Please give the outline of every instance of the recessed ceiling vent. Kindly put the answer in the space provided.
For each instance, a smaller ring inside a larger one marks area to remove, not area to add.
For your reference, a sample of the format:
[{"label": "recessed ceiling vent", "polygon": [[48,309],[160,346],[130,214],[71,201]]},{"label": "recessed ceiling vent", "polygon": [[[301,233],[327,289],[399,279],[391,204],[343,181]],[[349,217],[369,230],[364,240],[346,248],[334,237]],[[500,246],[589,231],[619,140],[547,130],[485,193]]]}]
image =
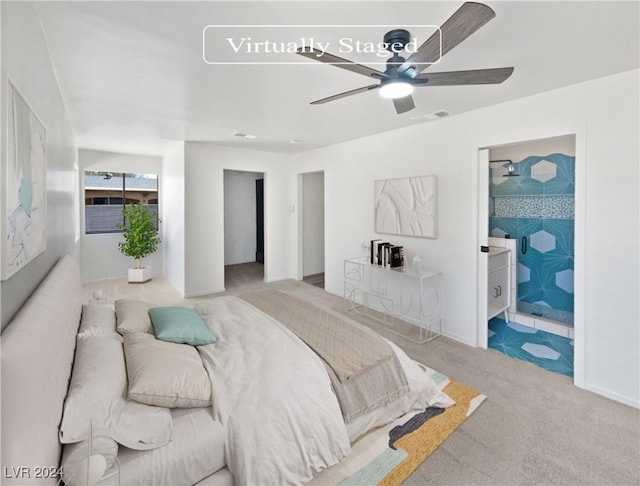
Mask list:
[{"label": "recessed ceiling vent", "polygon": [[233,132],[232,135],[237,137],[249,139],[255,139],[256,137],[255,135],[239,132]]},{"label": "recessed ceiling vent", "polygon": [[445,110],[439,110],[439,111],[414,117],[412,117],[412,120],[429,121],[431,121],[450,116],[449,112]]},{"label": "recessed ceiling vent", "polygon": [[431,115],[437,118],[441,118],[446,117],[450,115],[450,113],[444,110],[439,110]]}]

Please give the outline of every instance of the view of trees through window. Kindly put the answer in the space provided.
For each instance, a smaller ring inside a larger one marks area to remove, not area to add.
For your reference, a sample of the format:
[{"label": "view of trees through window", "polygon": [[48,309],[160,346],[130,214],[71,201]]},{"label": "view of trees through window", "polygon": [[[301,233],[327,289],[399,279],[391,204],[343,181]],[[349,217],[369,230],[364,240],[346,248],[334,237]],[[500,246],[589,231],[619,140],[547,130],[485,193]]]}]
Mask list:
[{"label": "view of trees through window", "polygon": [[158,176],[153,174],[122,173],[98,171],[84,171],[85,226],[85,234],[122,232],[116,225],[124,223],[122,211],[127,204],[140,204],[147,205],[152,212],[158,213]]}]

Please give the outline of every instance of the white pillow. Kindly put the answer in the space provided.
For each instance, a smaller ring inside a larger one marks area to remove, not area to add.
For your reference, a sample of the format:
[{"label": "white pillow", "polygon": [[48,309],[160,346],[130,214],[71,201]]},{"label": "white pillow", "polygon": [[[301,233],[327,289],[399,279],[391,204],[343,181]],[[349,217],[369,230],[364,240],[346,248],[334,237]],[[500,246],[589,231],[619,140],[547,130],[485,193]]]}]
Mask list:
[{"label": "white pillow", "polygon": [[[118,459],[120,467],[120,485],[195,485],[225,466],[225,454],[226,428],[213,418],[213,411],[211,407],[192,409],[173,409],[171,413],[174,424],[174,433],[173,440],[167,446],[149,451],[135,451],[122,446],[119,450]],[[233,485],[233,479],[227,481],[210,481],[209,485]]]},{"label": "white pillow", "polygon": [[124,347],[129,384],[128,395],[130,399],[143,403],[171,408],[186,408],[211,406],[211,383],[198,352],[193,346],[162,341],[149,334],[143,333],[126,333],[124,337]]},{"label": "white pillow", "polygon": [[84,304],[82,307],[82,313],[80,325],[78,333],[78,338],[83,338],[93,336],[99,336],[108,337],[122,341],[122,337],[116,331],[116,315],[114,310],[108,306],[100,304]]},{"label": "white pillow", "polygon": [[78,467],[91,455],[99,454],[111,461],[117,457],[118,449],[118,445],[114,440],[109,437],[103,436],[93,437],[91,443],[91,451],[89,451],[89,441],[86,440],[72,444],[68,444],[64,446],[62,457],[62,471],[64,483],[68,485],[83,484],[86,482],[86,477],[82,478],[78,477]]},{"label": "white pillow", "polygon": [[152,449],[164,445],[170,441],[172,436],[172,422],[169,409],[146,405],[126,399],[127,387],[127,380],[122,343],[113,339],[102,337],[89,337],[77,340],[75,361],[68,393],[64,405],[63,417],[59,432],[60,442],[64,444],[77,442],[87,439],[91,421],[94,435],[107,435],[119,443],[133,449],[141,450]]},{"label": "white pillow", "polygon": [[155,305],[148,302],[130,299],[119,299],[114,302],[117,320],[117,331],[121,334],[138,332],[153,333],[153,327],[148,312]]}]

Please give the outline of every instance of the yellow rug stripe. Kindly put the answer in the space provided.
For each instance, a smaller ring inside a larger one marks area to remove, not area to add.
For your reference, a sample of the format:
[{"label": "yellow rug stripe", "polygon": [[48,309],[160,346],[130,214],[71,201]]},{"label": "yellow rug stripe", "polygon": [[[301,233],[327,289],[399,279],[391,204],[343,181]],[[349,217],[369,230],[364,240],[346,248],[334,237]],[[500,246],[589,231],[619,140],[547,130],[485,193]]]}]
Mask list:
[{"label": "yellow rug stripe", "polygon": [[400,484],[437,448],[467,419],[469,407],[472,400],[481,394],[467,386],[452,379],[443,391],[456,401],[456,405],[447,409],[441,414],[430,419],[418,429],[395,442],[395,448],[404,450],[408,453],[408,457],[388,474],[378,485],[385,486],[395,486]]}]

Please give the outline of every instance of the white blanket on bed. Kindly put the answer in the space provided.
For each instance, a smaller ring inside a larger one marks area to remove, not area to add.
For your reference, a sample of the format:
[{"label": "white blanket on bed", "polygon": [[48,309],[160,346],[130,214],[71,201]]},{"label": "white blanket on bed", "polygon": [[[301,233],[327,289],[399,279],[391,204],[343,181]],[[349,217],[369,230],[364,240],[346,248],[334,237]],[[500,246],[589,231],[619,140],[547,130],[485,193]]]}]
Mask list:
[{"label": "white blanket on bed", "polygon": [[225,447],[226,461],[237,485],[271,485],[302,484],[310,480],[315,472],[335,464],[350,452],[349,440],[338,402],[331,388],[330,380],[320,359],[301,341],[286,328],[273,319],[234,297],[221,297],[200,306],[198,310],[218,339],[216,343],[198,348],[212,383],[213,415],[229,430]]}]

